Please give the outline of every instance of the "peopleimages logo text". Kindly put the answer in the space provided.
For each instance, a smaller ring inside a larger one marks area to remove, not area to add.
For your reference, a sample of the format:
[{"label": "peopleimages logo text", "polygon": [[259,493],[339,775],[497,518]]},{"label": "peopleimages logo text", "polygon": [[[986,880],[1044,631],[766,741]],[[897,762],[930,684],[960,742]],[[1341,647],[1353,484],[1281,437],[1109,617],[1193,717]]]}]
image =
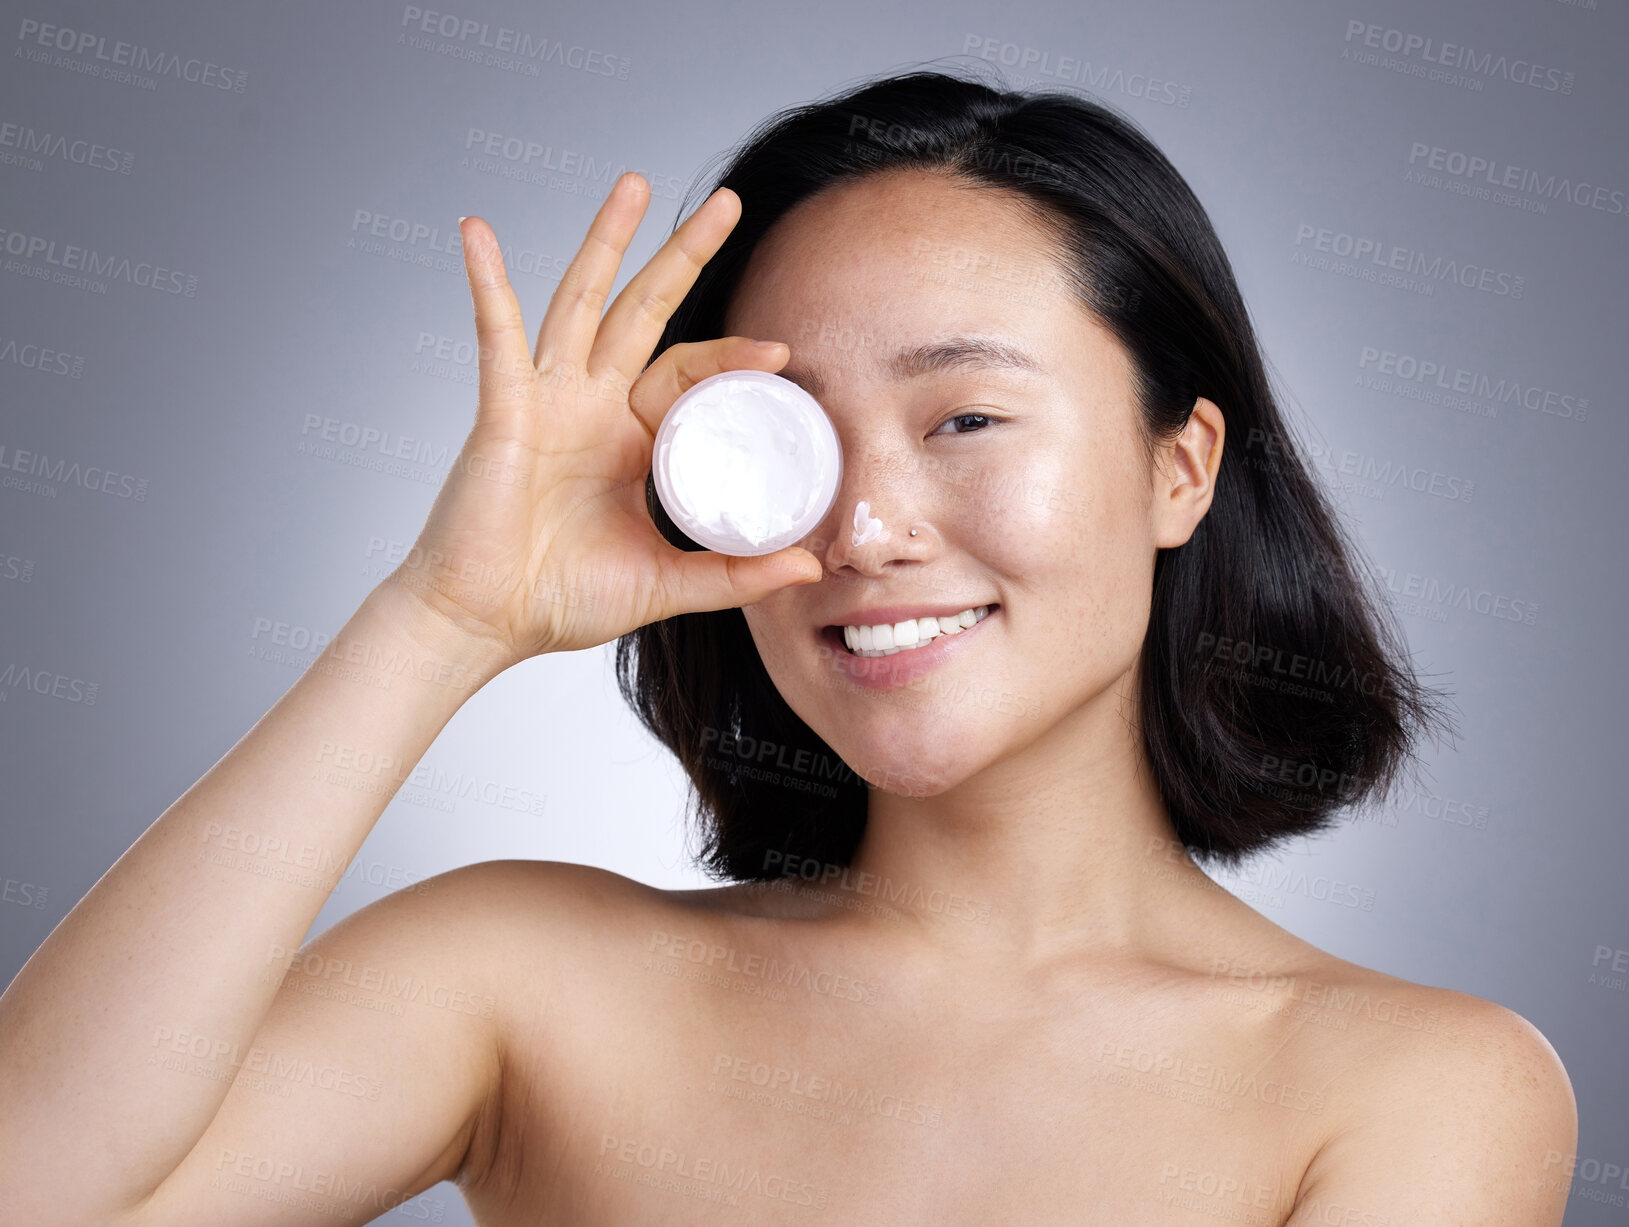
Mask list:
[{"label": "peopleimages logo text", "polygon": [[1580,207],[1616,215],[1624,215],[1629,204],[1624,190],[1552,173],[1544,173],[1502,162],[1496,159],[1412,141],[1407,161],[1411,168],[1423,167],[1449,176],[1552,200],[1566,200]]},{"label": "peopleimages logo text", "polygon": [[134,261],[127,257],[104,254],[76,244],[64,243],[38,235],[0,228],[0,252],[30,262],[40,259],[46,264],[113,281],[123,281],[136,286],[188,297],[196,296],[198,282],[197,276],[144,261]]},{"label": "peopleimages logo text", "polygon": [[1526,277],[1388,242],[1382,239],[1298,223],[1294,247],[1334,255],[1358,264],[1365,261],[1376,267],[1399,272],[1433,282],[1450,282],[1489,294],[1517,299],[1523,296]]},{"label": "peopleimages logo text", "polygon": [[247,71],[222,66],[210,61],[152,49],[143,45],[116,40],[111,42],[103,35],[23,18],[17,34],[18,41],[67,55],[91,57],[109,66],[178,80],[224,91],[244,93],[247,81]]},{"label": "peopleimages logo text", "polygon": [[403,10],[401,28],[414,34],[435,36],[454,44],[466,44],[495,55],[510,56],[528,64],[549,63],[595,75],[627,80],[631,63],[630,58],[576,45],[568,45],[558,40],[503,26],[493,27],[486,21],[462,17],[453,13],[406,5]]},{"label": "peopleimages logo text", "polygon": [[1349,45],[1356,40],[1361,46],[1485,77],[1497,78],[1549,92],[1572,93],[1576,74],[1518,57],[1511,57],[1355,19],[1347,22],[1345,40]]}]

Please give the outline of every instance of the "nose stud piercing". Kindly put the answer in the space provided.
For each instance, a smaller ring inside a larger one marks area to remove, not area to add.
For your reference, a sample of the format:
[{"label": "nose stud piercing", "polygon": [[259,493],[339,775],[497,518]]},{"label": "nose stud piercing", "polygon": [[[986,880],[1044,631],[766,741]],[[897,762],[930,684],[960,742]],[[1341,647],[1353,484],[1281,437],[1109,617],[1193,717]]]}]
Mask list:
[{"label": "nose stud piercing", "polygon": [[[858,547],[872,540],[888,538],[888,530],[881,520],[871,515],[869,502],[862,500],[855,505],[851,536],[851,546]],[[916,537],[919,530],[913,526],[909,531],[909,536]]]}]

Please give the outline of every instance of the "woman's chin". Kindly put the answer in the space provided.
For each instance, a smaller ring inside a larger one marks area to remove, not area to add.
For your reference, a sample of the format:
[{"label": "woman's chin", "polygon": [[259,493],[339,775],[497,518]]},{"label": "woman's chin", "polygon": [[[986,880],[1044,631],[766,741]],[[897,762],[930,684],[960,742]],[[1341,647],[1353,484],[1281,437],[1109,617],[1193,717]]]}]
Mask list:
[{"label": "woman's chin", "polygon": [[930,729],[928,737],[913,745],[910,738],[889,740],[887,751],[878,752],[874,748],[878,743],[872,742],[852,756],[843,756],[855,772],[874,788],[900,795],[916,797],[930,797],[942,794],[967,779],[977,767],[970,755],[943,741],[933,739]]}]

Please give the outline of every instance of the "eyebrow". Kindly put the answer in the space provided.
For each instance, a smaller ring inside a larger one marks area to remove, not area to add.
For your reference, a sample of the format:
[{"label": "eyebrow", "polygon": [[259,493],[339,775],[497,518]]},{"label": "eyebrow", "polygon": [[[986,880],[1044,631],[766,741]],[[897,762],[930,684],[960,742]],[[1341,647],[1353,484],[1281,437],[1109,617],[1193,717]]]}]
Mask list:
[{"label": "eyebrow", "polygon": [[[1012,344],[993,337],[973,335],[958,335],[901,349],[883,361],[882,370],[895,381],[952,370],[1000,369],[1044,373],[1045,367],[1028,352]],[[816,372],[790,367],[777,372],[818,398],[827,390],[824,382]]]}]

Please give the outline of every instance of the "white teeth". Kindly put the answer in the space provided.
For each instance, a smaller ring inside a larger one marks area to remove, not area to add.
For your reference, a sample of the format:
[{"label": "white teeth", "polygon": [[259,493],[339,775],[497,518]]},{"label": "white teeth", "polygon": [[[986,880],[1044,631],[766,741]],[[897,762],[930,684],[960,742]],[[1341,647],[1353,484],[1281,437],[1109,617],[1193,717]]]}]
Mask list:
[{"label": "white teeth", "polygon": [[880,624],[868,626],[847,625],[842,628],[845,645],[857,655],[872,656],[892,655],[902,650],[910,650],[923,645],[942,635],[954,635],[984,619],[989,613],[989,605],[981,605],[950,616],[928,617],[904,620],[894,624]]}]

